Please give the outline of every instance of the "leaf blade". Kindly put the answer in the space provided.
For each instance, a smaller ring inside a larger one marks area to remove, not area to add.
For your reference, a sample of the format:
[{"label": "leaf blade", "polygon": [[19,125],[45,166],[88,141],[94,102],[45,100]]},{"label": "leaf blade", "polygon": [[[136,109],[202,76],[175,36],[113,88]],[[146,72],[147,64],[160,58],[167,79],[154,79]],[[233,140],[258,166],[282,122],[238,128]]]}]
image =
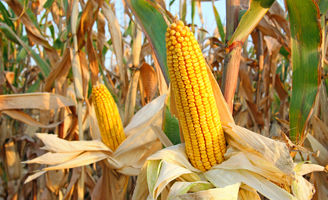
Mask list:
[{"label": "leaf blade", "polygon": [[319,10],[316,4],[311,0],[294,0],[296,1],[287,0],[287,7],[290,17],[290,21],[292,52],[293,73],[292,86],[292,93],[289,112],[290,120],[290,139],[294,142],[300,142],[303,136],[304,130],[309,117],[318,91],[319,84],[319,48],[321,43],[320,26],[318,18]]}]

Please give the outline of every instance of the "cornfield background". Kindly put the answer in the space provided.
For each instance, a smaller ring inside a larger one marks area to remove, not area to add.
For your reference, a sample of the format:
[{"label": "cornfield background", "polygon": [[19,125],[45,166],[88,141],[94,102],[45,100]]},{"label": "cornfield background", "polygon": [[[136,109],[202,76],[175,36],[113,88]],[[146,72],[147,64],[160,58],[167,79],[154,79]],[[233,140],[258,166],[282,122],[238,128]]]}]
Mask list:
[{"label": "cornfield background", "polygon": [[[89,199],[102,173],[98,164],[93,164],[84,168],[50,171],[36,180],[24,184],[27,177],[40,168],[37,164],[25,165],[22,161],[30,160],[45,153],[42,142],[35,137],[35,133],[44,133],[55,134],[66,140],[90,140],[95,131],[95,116],[91,103],[91,89],[97,82],[104,83],[110,91],[118,106],[124,125],[128,124],[135,113],[157,96],[167,93],[169,86],[169,79],[166,64],[165,33],[167,25],[177,18],[186,22],[195,34],[210,68],[221,88],[237,124],[268,137],[285,142],[294,156],[325,166],[328,160],[328,83],[327,79],[328,65],[328,30],[328,0],[286,0],[283,6],[273,0],[226,0],[226,23],[213,2],[197,0],[172,0],[168,2],[157,0],[125,0],[120,2],[124,8],[124,13],[119,13],[115,8],[116,1],[90,0],[5,0],[0,2],[0,140],[1,147],[0,180],[0,199]],[[316,191],[314,199],[328,199],[328,175],[324,172],[310,174],[307,178],[315,185]],[[169,117],[162,127],[173,143],[179,143],[179,135],[172,132],[177,129],[177,120],[173,117]],[[201,7],[204,3],[212,5],[211,13],[214,17],[216,26],[213,33],[204,28],[208,22]],[[130,178],[126,199],[131,198],[136,178]],[[306,135],[312,135],[315,141],[315,149],[306,139]],[[170,13],[169,8],[171,4],[178,5],[178,13]],[[117,16],[121,16],[124,22],[120,24]],[[195,23],[195,18],[200,18],[199,23]]]}]

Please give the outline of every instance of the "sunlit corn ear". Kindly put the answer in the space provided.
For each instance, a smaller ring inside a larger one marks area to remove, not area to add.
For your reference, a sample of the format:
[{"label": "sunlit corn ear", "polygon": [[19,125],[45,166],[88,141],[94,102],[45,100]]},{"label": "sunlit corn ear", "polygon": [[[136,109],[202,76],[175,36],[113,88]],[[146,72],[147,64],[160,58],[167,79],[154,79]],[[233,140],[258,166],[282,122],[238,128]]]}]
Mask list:
[{"label": "sunlit corn ear", "polygon": [[220,120],[220,119],[210,81],[207,73],[205,60],[203,56],[200,48],[193,34],[188,27],[184,25],[182,21],[179,21],[170,25],[167,30],[166,35],[167,63],[172,86],[178,111],[179,124],[181,126],[185,142],[187,155],[192,165],[202,171],[208,170],[213,166],[222,162],[226,151],[226,143]]},{"label": "sunlit corn ear", "polygon": [[92,101],[94,105],[97,119],[101,134],[101,138],[104,144],[114,151],[126,137],[125,136],[122,123],[117,106],[113,98],[107,88],[103,85],[98,85],[93,87],[92,92]]}]

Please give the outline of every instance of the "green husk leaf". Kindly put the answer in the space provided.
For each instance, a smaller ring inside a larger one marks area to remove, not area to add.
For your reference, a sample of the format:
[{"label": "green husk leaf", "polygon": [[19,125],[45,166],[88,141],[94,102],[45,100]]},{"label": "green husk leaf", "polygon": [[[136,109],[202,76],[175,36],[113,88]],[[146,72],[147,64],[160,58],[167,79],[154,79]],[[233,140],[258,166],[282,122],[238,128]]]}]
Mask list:
[{"label": "green husk leaf", "polygon": [[174,116],[171,113],[168,107],[166,107],[164,117],[165,115],[164,122],[164,132],[166,135],[170,140],[173,144],[174,145],[179,144],[181,143],[179,130],[179,126],[178,119]]},{"label": "green husk leaf", "polygon": [[148,188],[150,192],[153,192],[156,183],[159,176],[160,171],[161,167],[162,161],[158,160],[149,160],[147,164],[147,180]]}]

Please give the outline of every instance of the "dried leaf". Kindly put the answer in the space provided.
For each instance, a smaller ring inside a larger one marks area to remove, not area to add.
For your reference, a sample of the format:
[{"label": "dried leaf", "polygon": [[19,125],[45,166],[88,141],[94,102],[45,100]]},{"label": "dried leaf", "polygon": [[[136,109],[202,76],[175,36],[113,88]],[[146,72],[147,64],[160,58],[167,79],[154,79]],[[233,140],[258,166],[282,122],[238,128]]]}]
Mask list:
[{"label": "dried leaf", "polygon": [[41,109],[45,110],[56,109],[67,106],[73,106],[75,105],[72,101],[65,97],[60,95],[49,93],[23,93],[25,94],[4,95],[0,95],[0,110],[15,109]]},{"label": "dried leaf", "polygon": [[139,82],[140,71],[134,71],[131,78],[128,90],[127,96],[125,100],[125,105],[124,122],[124,126],[125,126],[129,123],[131,119],[134,114],[136,101],[137,91],[138,82]]},{"label": "dried leaf", "polygon": [[108,3],[103,3],[102,7],[103,11],[103,13],[108,22],[109,26],[109,30],[111,34],[112,42],[114,47],[114,51],[116,56],[117,63],[120,71],[120,74],[119,74],[121,82],[122,82],[124,86],[126,83],[126,68],[123,62],[123,52],[122,35],[121,33],[119,24],[117,19],[112,9]]},{"label": "dried leaf", "polygon": [[140,77],[142,84],[144,92],[144,94],[143,98],[145,99],[146,103],[148,103],[152,100],[155,95],[157,88],[157,78],[156,73],[153,67],[148,64],[144,62],[141,66],[140,69]]},{"label": "dried leaf", "polygon": [[65,185],[68,177],[68,173],[67,170],[57,170],[55,171],[50,171],[46,173],[46,185],[49,190],[53,193],[55,193],[57,194],[61,188]]},{"label": "dried leaf", "polygon": [[[162,111],[165,98],[164,94],[145,106],[132,118],[131,122],[125,130],[127,137],[127,139],[123,141],[114,153],[104,144],[100,141],[95,140],[89,141],[69,141],[59,138],[55,135],[45,134],[37,134],[37,135],[45,145],[43,149],[50,151],[49,152],[39,157],[29,161],[24,162],[26,163],[37,163],[51,165],[43,169],[43,171],[79,167],[100,161],[106,159],[106,165],[111,169],[115,169],[120,173],[126,175],[137,175],[147,158],[162,147],[154,132],[155,132],[152,126],[161,127],[162,119]],[[38,172],[38,175],[33,175],[32,178],[26,179],[30,181],[43,174]]]},{"label": "dried leaf", "polygon": [[30,18],[23,9],[23,8],[21,4],[18,0],[5,0],[15,13],[20,19],[23,24],[24,24],[28,34],[32,39],[35,42],[43,46],[48,54],[49,58],[53,66],[59,58],[59,57],[55,49],[51,47],[51,46],[48,42],[42,35],[39,30],[35,26]]},{"label": "dried leaf", "polygon": [[15,77],[15,73],[13,72],[3,72],[5,73],[5,77],[7,81],[9,84],[13,84],[14,79]]},{"label": "dried leaf", "polygon": [[240,184],[241,183],[237,183],[221,188],[209,189],[209,190],[197,192],[195,193],[190,193],[182,195],[179,195],[179,198],[183,200],[197,200],[202,199],[221,200],[236,200],[238,199],[238,195]]},{"label": "dried leaf", "polygon": [[313,185],[301,176],[296,176],[291,188],[292,188],[292,191],[295,196],[297,200],[307,200],[312,199],[313,196],[315,192]]},{"label": "dried leaf", "polygon": [[221,186],[222,188],[222,183],[226,184],[224,185],[229,185],[238,183],[242,182],[245,184],[250,186],[255,189],[259,192],[266,197],[270,199],[281,200],[288,200],[293,199],[293,196],[283,189],[271,182],[259,175],[252,172],[250,172],[246,170],[211,170],[206,173],[207,178],[215,185],[220,187]]},{"label": "dried leaf", "polygon": [[109,200],[113,200],[124,199],[124,198],[126,194],[127,185],[129,180],[129,176],[127,176],[119,174],[114,174],[111,169],[104,167],[103,169],[103,173],[101,177],[97,183],[91,195],[93,200],[101,200],[105,198]]},{"label": "dried leaf", "polygon": [[6,171],[6,175],[9,181],[10,180],[15,180],[20,178],[21,174],[21,168],[20,161],[21,161],[15,144],[13,140],[9,140],[7,141],[6,141],[3,147],[4,153],[4,167]]},{"label": "dried leaf", "polygon": [[[198,181],[194,182],[175,182],[172,186],[170,190],[168,195],[168,199],[176,199],[189,191],[195,192],[197,192],[193,194],[197,194],[199,192],[197,191],[207,190],[213,188],[213,185],[208,182],[204,181]],[[235,190],[237,197],[238,195],[238,190],[236,192]],[[227,197],[228,196],[222,195],[223,196]],[[239,185],[238,188],[239,189]],[[219,196],[221,196],[220,194]],[[186,197],[185,195],[184,197]],[[207,197],[206,199],[208,199]]]},{"label": "dried leaf", "polygon": [[45,128],[52,128],[56,127],[64,121],[62,121],[50,124],[44,124],[39,122],[34,119],[29,115],[23,112],[24,111],[14,110],[7,110],[0,112],[3,113],[11,117],[12,118],[20,121],[31,126]]},{"label": "dried leaf", "polygon": [[49,75],[47,77],[45,81],[45,84],[44,91],[49,92],[51,91],[51,88],[54,81],[56,80],[57,88],[59,90],[58,93],[61,94],[62,94],[62,87],[67,78],[68,73],[71,68],[71,61],[70,52],[68,48],[66,48],[61,58],[58,62],[53,68]]}]

